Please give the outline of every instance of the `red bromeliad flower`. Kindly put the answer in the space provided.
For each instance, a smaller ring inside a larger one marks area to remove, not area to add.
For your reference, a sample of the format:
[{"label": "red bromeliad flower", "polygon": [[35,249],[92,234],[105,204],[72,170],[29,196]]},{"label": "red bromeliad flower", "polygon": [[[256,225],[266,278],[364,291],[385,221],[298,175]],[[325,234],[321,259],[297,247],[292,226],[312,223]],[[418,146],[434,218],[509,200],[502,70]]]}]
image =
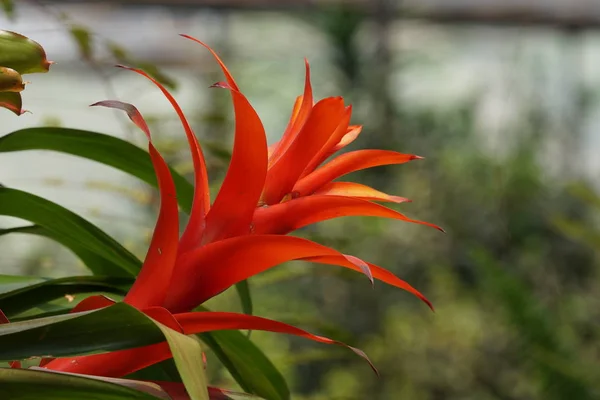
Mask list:
[{"label": "red bromeliad flower", "polygon": [[[180,107],[170,93],[159,83],[141,70],[125,67],[151,80],[165,95],[179,116],[186,134],[193,158],[195,188],[193,204],[187,227],[179,238],[178,207],[174,184],[167,165],[152,143],[149,128],[139,112],[133,105],[116,101],[106,101],[93,104],[125,110],[130,118],[148,137],[150,155],[158,181],[161,201],[157,223],[142,269],[124,301],[174,329],[190,334],[222,329],[254,329],[298,335],[324,343],[339,343],[279,322],[243,314],[212,312],[188,312],[235,284],[281,263],[292,260],[302,260],[346,267],[411,292],[431,306],[428,300],[414,288],[385,269],[305,239],[284,235],[294,230],[313,223],[341,216],[360,215],[386,217],[438,227],[412,219],[371,201],[405,202],[404,198],[387,195],[369,187],[349,182],[332,182],[337,178],[351,172],[379,165],[404,163],[421,157],[380,150],[361,150],[343,154],[321,166],[323,162],[358,136],[362,127],[349,125],[351,110],[340,97],[327,98],[313,104],[308,62],[304,94],[297,99],[288,125],[281,140],[269,148],[261,121],[225,66],[212,49],[195,39],[185,36],[203,45],[213,54],[226,76],[226,81],[214,85],[231,91],[235,115],[235,138],[231,162],[222,186],[213,204],[209,200],[208,179],[202,150]],[[117,377],[125,375],[170,357],[168,345],[162,344],[104,354],[46,361],[44,366],[52,370]],[[95,296],[82,301],[73,311],[86,311],[111,305],[111,300]],[[366,357],[360,350],[350,348],[360,355]]]}]

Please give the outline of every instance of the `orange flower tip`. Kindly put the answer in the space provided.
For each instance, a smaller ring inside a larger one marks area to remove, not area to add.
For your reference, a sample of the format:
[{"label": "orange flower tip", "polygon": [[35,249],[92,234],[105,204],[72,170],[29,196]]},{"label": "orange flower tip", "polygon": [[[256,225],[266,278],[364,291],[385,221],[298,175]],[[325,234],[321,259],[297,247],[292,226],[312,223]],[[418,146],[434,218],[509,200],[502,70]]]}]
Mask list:
[{"label": "orange flower tip", "polygon": [[231,87],[227,82],[221,81],[209,86],[209,88],[219,88],[231,90],[233,89]]},{"label": "orange flower tip", "polygon": [[423,296],[419,296],[419,297],[429,308],[434,314],[435,312],[435,310],[433,305],[432,304],[427,298]]},{"label": "orange flower tip", "polygon": [[198,40],[196,39],[191,36],[187,34],[180,33],[179,36],[181,36],[181,37],[193,40]]},{"label": "orange flower tip", "polygon": [[412,155],[410,159],[413,160],[418,159],[416,160],[424,159],[424,157],[416,155]]},{"label": "orange flower tip", "polygon": [[121,64],[116,64],[115,67],[129,70],[133,70],[135,68],[131,67]]},{"label": "orange flower tip", "polygon": [[389,200],[390,200],[396,203],[412,203],[412,201],[413,200],[402,197],[396,196],[389,196]]}]

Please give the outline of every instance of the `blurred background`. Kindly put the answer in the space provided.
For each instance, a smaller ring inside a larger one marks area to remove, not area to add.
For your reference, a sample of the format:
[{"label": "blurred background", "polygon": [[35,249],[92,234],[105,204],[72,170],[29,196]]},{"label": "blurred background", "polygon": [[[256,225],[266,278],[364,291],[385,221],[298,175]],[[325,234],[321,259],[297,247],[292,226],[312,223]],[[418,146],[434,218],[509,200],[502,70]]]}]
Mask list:
[{"label": "blurred background", "polygon": [[[382,374],[378,379],[361,359],[344,350],[279,335],[254,332],[252,336],[288,378],[296,400],[382,399],[435,400],[600,399],[600,157],[600,3],[590,0],[509,1],[505,0],[316,0],[18,1],[0,17],[1,28],[25,34],[43,45],[54,64],[49,74],[27,76],[32,82],[23,94],[25,108],[33,112],[19,117],[0,109],[1,136],[24,127],[53,125],[93,130],[122,137],[143,146],[145,141],[122,114],[87,106],[105,98],[135,103],[149,121],[161,149],[178,171],[191,174],[191,162],[181,127],[167,101],[144,78],[112,67],[116,62],[144,67],[172,88],[206,150],[215,194],[228,164],[232,140],[232,110],[228,93],[207,87],[223,78],[206,50],[176,35],[184,32],[207,42],[220,53],[263,120],[271,143],[279,138],[303,84],[303,56],[310,60],[316,97],[341,95],[354,106],[353,124],[364,124],[363,134],[350,148],[381,148],[422,155],[425,160],[353,174],[352,179],[413,200],[398,207],[408,215],[444,226],[448,234],[395,221],[353,217],[321,223],[297,233],[388,268],[423,292],[436,306],[435,314],[410,295],[377,282],[373,290],[363,276],[324,266],[284,265],[250,280],[257,315],[278,319],[346,342],[367,352]],[[0,154],[0,183],[40,194],[82,214],[143,257],[156,216],[156,193],[146,185],[112,169],[66,155],[42,152]],[[73,255],[44,239],[18,235],[0,238],[1,273],[25,273],[54,277],[86,271]],[[210,357],[211,382],[234,389],[235,381]],[[216,310],[239,310],[236,294],[230,290],[208,304]],[[18,220],[2,218],[0,228],[20,225]]]}]

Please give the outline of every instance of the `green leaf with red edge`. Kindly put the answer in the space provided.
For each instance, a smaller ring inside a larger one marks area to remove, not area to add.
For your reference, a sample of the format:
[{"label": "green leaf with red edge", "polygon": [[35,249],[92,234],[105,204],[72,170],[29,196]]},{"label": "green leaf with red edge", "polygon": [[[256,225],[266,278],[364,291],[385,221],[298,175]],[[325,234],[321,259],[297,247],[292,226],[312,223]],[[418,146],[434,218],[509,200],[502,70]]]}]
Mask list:
[{"label": "green leaf with red edge", "polygon": [[137,258],[108,235],[91,223],[76,214],[57,204],[29,193],[14,189],[4,187],[0,187],[0,215],[10,216],[27,220],[44,227],[47,233],[53,235],[53,239],[64,244],[72,243],[109,260],[112,264],[105,265],[102,271],[96,271],[104,275],[119,276],[135,276],[139,270],[140,262]]},{"label": "green leaf with red edge", "polygon": [[25,86],[21,76],[18,72],[11,68],[5,67],[0,66],[0,92],[19,92],[23,91]]},{"label": "green leaf with red edge", "polygon": [[63,374],[37,369],[16,369],[0,368],[0,385],[3,398],[14,400],[26,400],[39,399],[41,394],[44,400],[79,400],[83,399],[108,400],[154,400],[158,399],[171,400],[158,385],[142,382],[119,380],[110,380],[105,378],[89,376],[80,376],[69,374]]},{"label": "green leaf with red edge", "polygon": [[21,74],[36,73],[40,73],[48,72],[51,62],[48,61],[44,50],[38,43],[24,36],[14,32],[0,30],[0,66],[11,68],[17,71]]},{"label": "green leaf with red edge", "polygon": [[16,92],[0,92],[0,107],[5,108],[18,116],[23,114],[26,111],[22,109],[22,99],[20,93]]},{"label": "green leaf with red edge", "polygon": [[107,275],[114,271],[118,271],[120,268],[118,264],[93,251],[88,250],[85,246],[82,246],[79,242],[57,232],[38,225],[31,225],[4,229],[0,229],[0,236],[11,234],[30,234],[48,238],[57,242],[73,252],[95,275]]},{"label": "green leaf with red edge", "polygon": [[[0,137],[0,152],[9,152],[33,150],[44,150],[55,151],[89,159],[118,169],[138,178],[157,188],[157,182],[149,155],[146,151],[128,142],[118,138],[100,133],[82,130],[53,127],[41,127],[39,128],[30,128],[16,131],[4,136]],[[182,176],[171,168],[171,174],[175,182],[178,201],[183,210],[189,213],[191,207],[194,189],[192,185]],[[0,93],[0,102],[3,94]]]}]

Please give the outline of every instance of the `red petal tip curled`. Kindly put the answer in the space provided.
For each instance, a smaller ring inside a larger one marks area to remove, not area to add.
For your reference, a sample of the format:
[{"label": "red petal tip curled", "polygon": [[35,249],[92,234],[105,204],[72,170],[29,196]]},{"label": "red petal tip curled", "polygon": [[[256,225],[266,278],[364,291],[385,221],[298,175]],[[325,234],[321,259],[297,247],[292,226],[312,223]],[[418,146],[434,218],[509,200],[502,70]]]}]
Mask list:
[{"label": "red petal tip curled", "polygon": [[226,89],[233,90],[230,85],[226,82],[222,81],[218,82],[217,82],[209,86],[209,88],[221,88]]},{"label": "red petal tip curled", "polygon": [[131,70],[133,68],[122,64],[115,64],[115,67],[125,69]]},{"label": "red petal tip curled", "polygon": [[371,283],[372,287],[374,287],[374,278],[371,269],[368,264],[359,258],[354,256],[343,254],[344,257],[353,264],[360,268],[364,275],[368,276],[367,277]]},{"label": "red petal tip curled", "polygon": [[348,348],[358,355],[366,361],[367,361],[370,366],[375,373],[378,377],[381,375],[373,363],[366,354],[365,352],[357,348],[350,346],[348,346]]},{"label": "red petal tip curled", "polygon": [[424,159],[425,157],[420,156],[416,155],[412,155],[411,158],[411,160],[420,159]]}]

